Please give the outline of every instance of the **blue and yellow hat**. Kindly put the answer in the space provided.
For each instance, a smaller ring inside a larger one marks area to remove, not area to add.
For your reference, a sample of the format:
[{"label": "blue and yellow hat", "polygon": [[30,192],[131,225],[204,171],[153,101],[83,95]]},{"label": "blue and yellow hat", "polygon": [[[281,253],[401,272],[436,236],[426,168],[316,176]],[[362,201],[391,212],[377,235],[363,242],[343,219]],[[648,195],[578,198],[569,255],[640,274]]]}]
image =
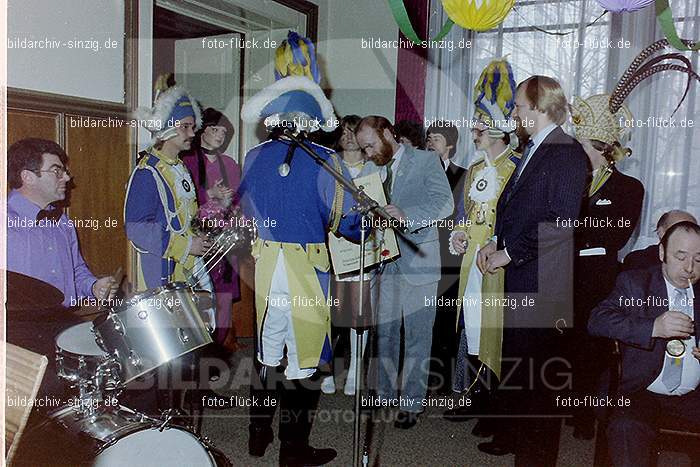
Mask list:
[{"label": "blue and yellow hat", "polygon": [[174,85],[167,88],[165,77],[160,77],[156,85],[156,96],[154,105],[152,109],[145,109],[141,108],[136,111],[134,118],[139,121],[139,125],[151,132],[154,144],[156,140],[165,141],[175,136],[177,122],[187,117],[193,117],[195,121],[195,131],[202,126],[202,119],[200,107],[196,101],[184,87]]},{"label": "blue and yellow hat", "polygon": [[474,88],[475,104],[475,116],[486,123],[489,128],[489,136],[499,137],[506,133],[510,133],[516,131],[516,123],[511,117],[515,104],[516,84],[511,66],[505,59],[491,61],[482,72]]},{"label": "blue and yellow hat", "polygon": [[313,131],[320,129],[331,132],[339,125],[332,106],[319,85],[321,78],[313,44],[308,38],[304,38],[290,30],[287,38],[278,48],[275,55],[275,74],[276,82],[262,89],[243,105],[241,115],[242,120],[248,123],[255,123],[263,120],[269,125],[274,125],[274,121],[287,120],[302,121],[307,130]]}]

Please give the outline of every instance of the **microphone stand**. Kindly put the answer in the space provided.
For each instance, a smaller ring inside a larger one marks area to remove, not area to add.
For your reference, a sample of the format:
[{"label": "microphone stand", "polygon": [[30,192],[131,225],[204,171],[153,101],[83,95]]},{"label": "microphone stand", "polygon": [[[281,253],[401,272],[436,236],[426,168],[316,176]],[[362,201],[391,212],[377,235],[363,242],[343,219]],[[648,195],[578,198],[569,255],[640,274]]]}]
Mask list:
[{"label": "microphone stand", "polygon": [[[360,243],[360,286],[357,319],[358,323],[363,324],[364,287],[365,277],[365,259],[366,221],[370,212],[382,219],[398,233],[411,248],[418,249],[414,242],[407,238],[408,228],[388,213],[363,191],[363,187],[358,187],[313,150],[306,142],[306,133],[295,128],[291,130],[288,125],[283,131],[283,135],[293,141],[338,181],[353,197],[357,201],[357,205],[352,209],[359,212],[361,216]],[[367,466],[368,460],[368,442],[366,438],[362,446],[360,442],[361,432],[361,411],[362,373],[363,353],[362,343],[366,329],[356,329],[355,381],[356,385],[354,405],[353,466],[360,467],[360,462]],[[364,450],[360,456],[360,447]]]},{"label": "microphone stand", "polygon": [[285,128],[283,135],[293,141],[320,165],[329,173],[350,193],[357,202],[356,210],[365,215],[370,212],[384,220],[387,224],[401,235],[410,243],[413,243],[404,236],[408,231],[407,227],[400,224],[399,220],[389,214],[375,201],[366,194],[362,188],[358,188],[352,181],[347,179],[342,173],[337,171],[331,164],[320,156],[310,147],[306,141],[306,132],[297,130],[293,131],[288,128]]}]

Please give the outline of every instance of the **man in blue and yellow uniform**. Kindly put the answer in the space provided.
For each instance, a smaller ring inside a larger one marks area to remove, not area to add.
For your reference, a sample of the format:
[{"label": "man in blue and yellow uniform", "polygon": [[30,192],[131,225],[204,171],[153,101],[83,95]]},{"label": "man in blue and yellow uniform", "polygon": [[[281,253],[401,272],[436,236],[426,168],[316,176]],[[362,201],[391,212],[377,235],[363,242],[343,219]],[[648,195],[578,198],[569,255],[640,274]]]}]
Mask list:
[{"label": "man in blue and yellow uniform", "polygon": [[[212,244],[206,237],[195,235],[191,228],[192,219],[197,213],[196,190],[186,167],[179,158],[179,152],[189,149],[195,131],[201,124],[201,112],[196,102],[183,87],[174,86],[164,90],[157,95],[153,109],[140,109],[134,117],[153,134],[152,145],[142,155],[129,179],[124,210],[124,214],[127,237],[137,252],[138,261],[136,291],[158,288],[170,282],[189,282],[200,258]],[[168,377],[158,376],[158,391],[135,392],[130,395],[139,398],[138,404],[143,404],[143,410],[156,412],[178,406],[179,394],[169,392],[166,388],[170,385]],[[173,361],[170,365],[179,365],[183,368],[197,368],[197,357],[202,355],[198,352]],[[206,399],[218,399],[216,404],[210,402],[206,405],[220,407],[224,399],[209,391],[200,391],[200,395]],[[210,284],[206,273],[199,273],[199,285],[203,288]],[[150,400],[157,393],[157,402]],[[165,89],[166,85],[156,85],[160,89]]]},{"label": "man in blue and yellow uniform", "polygon": [[[475,112],[471,134],[478,153],[469,167],[462,192],[463,198],[457,207],[456,225],[450,236],[450,252],[462,256],[458,295],[460,307],[459,320],[462,327],[453,387],[456,393],[467,392],[471,405],[446,411],[444,417],[451,421],[467,421],[477,414],[488,415],[492,412],[491,391],[501,377],[501,353],[503,308],[491,305],[496,302],[490,298],[503,296],[503,274],[482,275],[476,264],[476,256],[479,249],[492,239],[496,222],[496,208],[499,198],[520,160],[520,155],[513,150],[518,144],[515,121],[511,117],[515,104],[515,81],[510,64],[504,59],[492,61],[483,71],[475,87]],[[490,436],[495,429],[484,416],[471,432],[480,437]]]},{"label": "man in blue and yellow uniform", "polygon": [[[246,156],[239,194],[244,215],[257,224],[259,236],[252,250],[256,262],[255,285],[257,321],[257,377],[251,388],[251,398],[259,400],[281,397],[281,409],[279,435],[281,446],[279,455],[280,465],[323,465],[337,456],[334,449],[316,449],[308,445],[313,416],[320,394],[320,383],[317,368],[331,359],[330,332],[330,309],[328,297],[330,263],[325,241],[328,232],[336,232],[357,242],[360,236],[360,216],[351,209],[354,203],[352,196],[308,154],[278,130],[273,130],[271,139],[251,149]],[[320,128],[330,132],[337,124],[332,107],[318,85],[319,77],[311,42],[291,31],[277,52],[276,69],[279,80],[255,95],[242,109],[242,120],[253,123],[263,120],[268,128],[282,121],[300,126],[310,126],[310,131]],[[251,407],[249,454],[260,458],[274,437],[271,427],[274,407]],[[325,147],[308,143],[318,155],[350,179],[350,175],[338,155]]]},{"label": "man in blue and yellow uniform", "polygon": [[139,161],[129,180],[124,211],[127,236],[138,253],[137,291],[158,287],[172,281],[182,282],[190,279],[189,275],[195,268],[195,258],[202,255],[210,245],[209,240],[192,232],[191,222],[197,211],[196,190],[187,169],[178,156],[181,151],[189,149],[196,129],[201,125],[201,115],[198,105],[185,89],[175,86],[159,94],[152,112],[145,112],[137,117],[153,132],[153,144]]}]

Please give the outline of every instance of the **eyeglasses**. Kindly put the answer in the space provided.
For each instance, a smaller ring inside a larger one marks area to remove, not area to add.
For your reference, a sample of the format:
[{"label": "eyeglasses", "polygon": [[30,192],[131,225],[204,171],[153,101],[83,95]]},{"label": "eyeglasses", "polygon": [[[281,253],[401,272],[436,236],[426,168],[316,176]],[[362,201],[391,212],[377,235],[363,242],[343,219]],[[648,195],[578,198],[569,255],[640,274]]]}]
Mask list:
[{"label": "eyeglasses", "polygon": [[48,172],[52,173],[59,179],[63,178],[64,175],[68,175],[69,179],[71,176],[71,174],[69,170],[65,167],[63,167],[55,166],[51,168],[46,170],[36,170],[33,172]]}]

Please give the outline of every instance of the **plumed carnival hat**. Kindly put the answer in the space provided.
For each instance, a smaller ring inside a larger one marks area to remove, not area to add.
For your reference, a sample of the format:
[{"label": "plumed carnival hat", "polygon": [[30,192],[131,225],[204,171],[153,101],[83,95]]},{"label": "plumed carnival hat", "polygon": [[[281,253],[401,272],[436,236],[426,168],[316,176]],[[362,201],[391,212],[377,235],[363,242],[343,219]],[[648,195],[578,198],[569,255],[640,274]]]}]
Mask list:
[{"label": "plumed carnival hat", "polygon": [[488,135],[495,138],[501,137],[516,130],[516,123],[511,117],[515,104],[516,85],[511,66],[505,59],[491,61],[482,72],[474,88],[475,104],[475,113],[477,118],[483,120],[489,128]]},{"label": "plumed carnival hat", "polygon": [[571,107],[571,114],[577,138],[596,140],[612,145],[617,142],[623,145],[629,141],[630,133],[629,129],[631,125],[625,123],[633,120],[633,116],[627,107],[622,104],[614,115],[610,109],[610,94],[598,94],[585,99],[576,97]]},{"label": "plumed carnival hat", "polygon": [[196,101],[185,88],[175,85],[171,75],[161,75],[155,85],[156,94],[153,109],[140,108],[134,113],[133,117],[152,134],[154,144],[157,140],[164,141],[176,136],[178,121],[188,117],[194,117],[196,130],[202,127],[202,117],[200,107]]},{"label": "plumed carnival hat", "polygon": [[262,89],[243,105],[241,113],[242,120],[248,123],[255,123],[261,120],[265,121],[266,126],[273,126],[277,123],[286,120],[294,121],[300,128],[311,132],[321,129],[328,132],[334,130],[338,123],[332,105],[319,85],[321,78],[316,59],[315,48],[310,40],[302,37],[290,30],[287,39],[280,44],[275,55],[275,74],[276,82]]},{"label": "plumed carnival hat", "polygon": [[[682,55],[675,53],[667,53],[653,57],[658,52],[670,46],[668,40],[664,39],[653,43],[647,47],[635,58],[622,76],[611,94],[600,94],[592,96],[584,100],[579,97],[575,98],[570,110],[577,138],[596,140],[612,145],[616,143],[623,146],[629,142],[633,116],[627,107],[623,103],[635,87],[643,81],[657,73],[664,71],[678,71],[688,74],[688,80],[684,94],[674,111],[674,115],[687,95],[692,78],[700,81],[700,77],[695,72],[689,59]],[[613,151],[612,157],[616,163],[632,153],[628,150]]]}]

